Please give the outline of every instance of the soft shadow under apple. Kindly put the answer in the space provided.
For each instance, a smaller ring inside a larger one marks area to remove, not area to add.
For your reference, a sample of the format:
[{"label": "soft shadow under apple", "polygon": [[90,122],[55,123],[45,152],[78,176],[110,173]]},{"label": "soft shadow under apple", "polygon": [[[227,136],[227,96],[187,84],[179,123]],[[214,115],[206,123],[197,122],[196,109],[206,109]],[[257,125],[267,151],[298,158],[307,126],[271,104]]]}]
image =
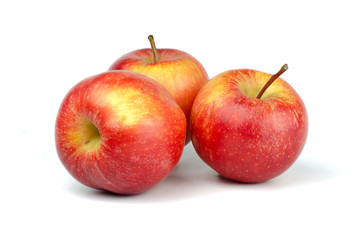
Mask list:
[{"label": "soft shadow under apple", "polygon": [[72,194],[84,198],[97,201],[144,203],[159,203],[190,200],[200,197],[207,197],[211,195],[225,191],[235,190],[240,191],[247,190],[268,191],[305,186],[326,181],[339,175],[339,172],[333,166],[316,164],[319,162],[306,159],[298,159],[294,165],[283,174],[271,180],[261,183],[250,184],[233,181],[225,178],[219,175],[202,161],[190,146],[187,146],[185,151],[179,163],[176,167],[166,179],[148,191],[140,194],[132,195],[120,195],[105,191],[101,191],[89,188],[73,180],[66,183],[66,190]]},{"label": "soft shadow under apple", "polygon": [[219,175],[219,182],[232,186],[235,186],[239,188],[243,188],[259,190],[273,190],[283,188],[290,188],[309,185],[310,184],[314,184],[326,181],[339,175],[339,172],[332,166],[325,166],[319,165],[314,161],[306,159],[299,159],[285,172],[277,177],[268,181],[260,183],[243,183],[231,180]]},{"label": "soft shadow under apple", "polygon": [[75,195],[85,198],[100,201],[127,201],[135,203],[154,202],[152,203],[174,201],[181,201],[211,194],[212,194],[223,189],[217,184],[219,175],[198,158],[191,145],[190,145],[185,148],[184,154],[176,167],[167,178],[157,185],[144,193],[133,195],[121,195],[105,191],[96,190],[85,186],[77,182],[67,182],[66,187],[67,191]]}]

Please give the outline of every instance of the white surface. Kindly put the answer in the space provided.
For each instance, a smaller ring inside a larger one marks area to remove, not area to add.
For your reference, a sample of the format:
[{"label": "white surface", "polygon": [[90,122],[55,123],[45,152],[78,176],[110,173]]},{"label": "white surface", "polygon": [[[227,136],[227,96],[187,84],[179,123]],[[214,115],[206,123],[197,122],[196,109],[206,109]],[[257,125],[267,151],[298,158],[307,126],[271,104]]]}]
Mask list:
[{"label": "white surface", "polygon": [[[0,148],[1,152],[0,181],[2,193],[0,209],[0,239],[231,239],[362,239],[360,230],[362,210],[361,183],[361,121],[361,69],[362,43],[360,5],[358,1],[253,1],[249,3],[237,1],[177,1],[147,1],[43,1],[1,1],[0,6],[0,90],[1,127]],[[227,70],[238,68],[250,68],[274,73],[286,62],[290,69],[282,76],[299,92],[307,107],[310,123],[308,141],[298,161],[284,174],[266,183],[248,185],[231,182],[221,178],[198,158],[191,145],[187,146],[178,166],[166,180],[144,194],[125,197],[93,190],[76,182],[62,166],[55,152],[54,135],[54,124],[59,105],[69,89],[81,79],[105,71],[121,55],[140,48],[150,47],[146,36],[153,33],[158,48],[176,48],[190,53],[204,65],[210,77]]]}]

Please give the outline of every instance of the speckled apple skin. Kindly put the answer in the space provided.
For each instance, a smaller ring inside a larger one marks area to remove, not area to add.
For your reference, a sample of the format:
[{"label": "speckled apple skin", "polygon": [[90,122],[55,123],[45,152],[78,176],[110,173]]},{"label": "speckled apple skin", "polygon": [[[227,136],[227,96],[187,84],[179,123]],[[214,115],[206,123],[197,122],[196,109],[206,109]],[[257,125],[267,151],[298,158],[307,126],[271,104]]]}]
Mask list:
[{"label": "speckled apple skin", "polygon": [[[90,77],[80,82],[70,90],[61,104],[56,121],[55,134],[57,152],[62,163],[72,176],[80,182],[90,187],[121,194],[134,194],[146,191],[167,177],[179,160],[183,151],[186,128],[186,119],[183,112],[166,89],[152,79],[142,75],[126,71],[111,71]],[[90,130],[88,126],[89,122],[98,127],[100,138],[99,142],[93,143],[84,137]]]},{"label": "speckled apple skin", "polygon": [[[158,49],[159,61],[155,63],[153,61],[153,54],[151,49],[140,49],[126,54],[121,57],[111,65],[110,70],[127,70],[139,73],[147,76],[157,81],[169,91],[185,114],[188,122],[189,122],[191,109],[195,98],[203,85],[205,85],[209,78],[206,71],[199,61],[189,54],[180,50],[172,49]],[[191,141],[190,140],[189,130],[188,129],[185,144]]]},{"label": "speckled apple skin", "polygon": [[258,71],[246,69],[228,71],[218,75],[209,81],[200,91],[194,103],[191,113],[191,136],[192,142],[200,158],[221,175],[229,179],[241,182],[252,183],[263,182],[278,176],[289,168],[296,160],[300,154],[306,142],[308,126],[308,120],[305,105],[295,90],[280,77],[271,85],[260,99],[256,99],[256,96],[272,75]]}]

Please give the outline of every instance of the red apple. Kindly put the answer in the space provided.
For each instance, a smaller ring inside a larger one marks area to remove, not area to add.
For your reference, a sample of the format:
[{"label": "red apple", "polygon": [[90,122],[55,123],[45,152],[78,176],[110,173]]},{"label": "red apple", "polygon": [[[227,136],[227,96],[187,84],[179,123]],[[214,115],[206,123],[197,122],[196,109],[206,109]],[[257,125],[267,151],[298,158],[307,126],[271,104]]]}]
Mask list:
[{"label": "red apple", "polygon": [[245,69],[228,71],[220,74],[210,80],[200,91],[194,103],[191,114],[191,134],[192,142],[201,159],[222,176],[237,181],[251,183],[266,181],[279,175],[288,169],[295,161],[301,152],[306,141],[308,124],[306,109],[301,99],[297,93],[289,84],[278,76],[288,68],[286,64],[278,73],[272,76],[263,72]]},{"label": "red apple", "polygon": [[[173,49],[156,49],[152,34],[148,37],[151,43],[152,49],[142,49],[134,51],[124,55],[115,62],[110,68],[110,70],[127,70],[139,73],[147,76],[157,81],[169,91],[184,112],[188,121],[194,100],[202,86],[207,82],[208,76],[204,68],[195,58],[188,54],[179,50]],[[189,131],[187,131],[186,145],[190,140]]]},{"label": "red apple", "polygon": [[186,119],[183,112],[166,89],[152,79],[136,73],[125,71],[111,71],[90,77],[80,82],[69,91],[62,103],[57,117],[55,135],[57,152],[62,163],[72,176],[80,182],[90,187],[122,194],[134,194],[144,192],[164,179],[172,170],[180,159],[183,150],[186,130]]}]

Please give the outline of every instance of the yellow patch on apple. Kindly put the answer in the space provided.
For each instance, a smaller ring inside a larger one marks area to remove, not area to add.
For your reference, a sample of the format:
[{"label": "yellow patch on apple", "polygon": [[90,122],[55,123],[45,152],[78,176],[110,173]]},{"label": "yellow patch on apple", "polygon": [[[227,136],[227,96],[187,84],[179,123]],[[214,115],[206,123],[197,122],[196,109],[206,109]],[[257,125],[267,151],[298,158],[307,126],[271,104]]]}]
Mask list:
[{"label": "yellow patch on apple", "polygon": [[106,101],[111,106],[115,109],[115,113],[119,116],[119,119],[122,119],[122,124],[129,125],[136,125],[140,120],[144,119],[149,113],[148,107],[150,102],[153,102],[149,96],[145,95],[139,90],[131,88],[125,88],[123,89],[119,89],[111,91],[107,94]]}]

